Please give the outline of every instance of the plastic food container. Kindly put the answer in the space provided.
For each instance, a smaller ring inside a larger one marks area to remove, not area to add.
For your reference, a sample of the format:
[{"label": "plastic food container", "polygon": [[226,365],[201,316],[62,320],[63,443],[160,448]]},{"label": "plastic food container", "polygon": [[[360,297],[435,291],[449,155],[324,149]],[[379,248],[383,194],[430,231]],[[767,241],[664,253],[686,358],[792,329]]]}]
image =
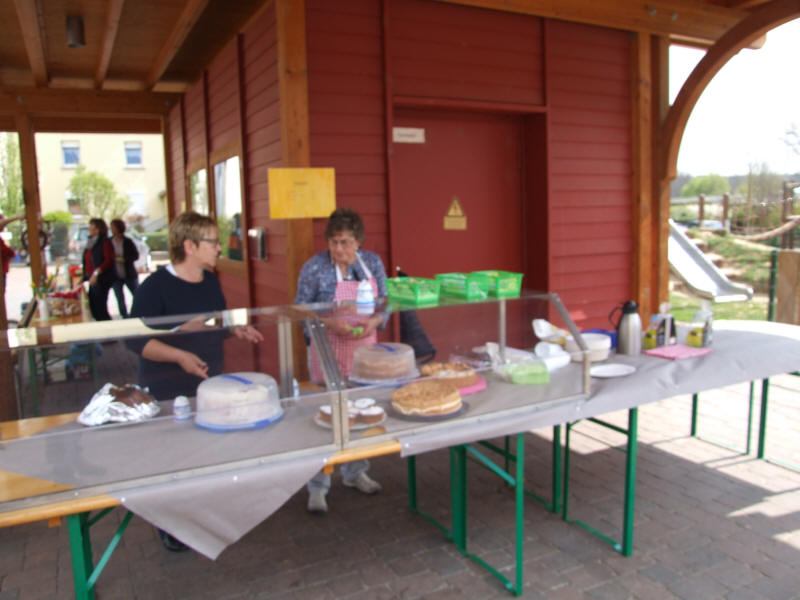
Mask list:
[{"label": "plastic food container", "polygon": [[462,273],[443,273],[435,276],[441,287],[441,293],[471,300],[482,299],[487,299],[490,285],[490,278],[479,275]]},{"label": "plastic food container", "polygon": [[[588,354],[589,360],[593,362],[607,359],[609,355],[611,347],[611,337],[602,333],[592,333],[586,332],[581,335],[588,349]],[[582,360],[581,348],[572,336],[567,336],[565,340],[565,348],[572,356],[572,360],[576,362]]]},{"label": "plastic food container", "polygon": [[498,297],[510,297],[519,296],[521,289],[522,273],[518,273],[495,270],[489,270],[485,271],[476,271],[471,273],[472,276],[484,279],[487,283],[489,293]]},{"label": "plastic food container", "polygon": [[440,283],[433,279],[410,277],[396,277],[386,279],[387,287],[387,291],[389,299],[400,303],[410,304],[417,306],[428,304],[434,304],[438,302],[440,291]]}]

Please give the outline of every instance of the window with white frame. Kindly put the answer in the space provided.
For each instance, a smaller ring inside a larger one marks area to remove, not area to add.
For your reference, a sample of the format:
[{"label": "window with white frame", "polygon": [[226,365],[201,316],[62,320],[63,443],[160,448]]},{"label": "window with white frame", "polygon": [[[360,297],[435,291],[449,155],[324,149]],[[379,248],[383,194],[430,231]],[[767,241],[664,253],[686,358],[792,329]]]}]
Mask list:
[{"label": "window with white frame", "polygon": [[124,147],[126,167],[142,167],[143,164],[142,159],[142,143],[133,141],[134,142],[125,142]]},{"label": "window with white frame", "polygon": [[78,141],[61,141],[62,157],[62,166],[65,168],[77,168],[80,163],[80,146]]}]

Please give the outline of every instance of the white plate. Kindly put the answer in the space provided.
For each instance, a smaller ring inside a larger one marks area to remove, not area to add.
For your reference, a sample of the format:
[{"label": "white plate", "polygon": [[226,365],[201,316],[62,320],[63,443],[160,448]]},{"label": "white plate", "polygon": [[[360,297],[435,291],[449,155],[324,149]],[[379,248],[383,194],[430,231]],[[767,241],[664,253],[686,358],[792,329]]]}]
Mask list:
[{"label": "white plate", "polygon": [[[383,424],[387,418],[385,410],[383,416],[381,420],[374,423],[366,423],[358,422],[353,425],[349,425],[349,430],[354,431],[362,430],[366,429]],[[317,414],[314,418],[314,423],[321,427],[328,429],[332,429],[332,424],[321,420]]]},{"label": "white plate", "polygon": [[626,376],[636,372],[636,367],[620,363],[609,363],[605,364],[595,365],[591,367],[590,372],[591,376],[601,378],[609,378]]}]

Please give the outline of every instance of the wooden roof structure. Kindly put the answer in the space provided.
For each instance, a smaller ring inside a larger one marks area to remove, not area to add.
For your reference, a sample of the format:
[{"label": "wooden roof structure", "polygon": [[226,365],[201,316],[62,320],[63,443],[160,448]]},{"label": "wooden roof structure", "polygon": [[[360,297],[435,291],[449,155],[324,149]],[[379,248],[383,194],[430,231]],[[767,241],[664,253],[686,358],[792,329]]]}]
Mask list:
[{"label": "wooden roof structure", "polygon": [[[305,0],[15,0],[0,3],[0,18],[5,25],[0,40],[0,130],[19,132],[28,231],[37,231],[40,218],[34,138],[35,132],[165,132],[164,118],[186,90],[204,76],[205,70],[220,51],[267,8],[278,14],[279,75],[290,102],[305,69]],[[669,183],[676,175],[677,152],[688,117],[703,90],[720,68],[743,47],[758,47],[768,30],[800,16],[800,0],[434,0],[439,2],[550,18],[628,31],[634,36],[633,140],[632,145],[634,274],[631,294],[647,312],[667,294],[668,272],[667,256]],[[705,56],[689,77],[672,105],[668,101],[668,46],[674,42],[708,49]],[[307,166],[308,123],[290,113],[284,123],[284,166]],[[291,224],[306,233],[296,236],[299,245],[310,245],[310,224]],[[30,253],[33,277],[38,277],[43,268],[41,255]],[[288,253],[290,267],[310,250],[307,246]],[[67,20],[80,24],[68,32]]]}]

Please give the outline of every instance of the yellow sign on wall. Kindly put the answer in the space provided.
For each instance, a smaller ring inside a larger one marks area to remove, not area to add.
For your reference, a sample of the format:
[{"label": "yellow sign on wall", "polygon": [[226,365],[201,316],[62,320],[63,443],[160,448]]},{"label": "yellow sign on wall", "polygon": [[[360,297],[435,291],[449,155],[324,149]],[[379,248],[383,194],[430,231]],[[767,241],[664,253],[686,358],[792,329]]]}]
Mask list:
[{"label": "yellow sign on wall", "polygon": [[457,197],[454,195],[444,219],[443,228],[446,230],[467,230],[467,218]]},{"label": "yellow sign on wall", "polygon": [[268,184],[270,211],[270,218],[275,219],[309,218],[316,217],[328,217],[336,207],[335,196],[335,170],[331,168],[269,168],[268,173]]}]

